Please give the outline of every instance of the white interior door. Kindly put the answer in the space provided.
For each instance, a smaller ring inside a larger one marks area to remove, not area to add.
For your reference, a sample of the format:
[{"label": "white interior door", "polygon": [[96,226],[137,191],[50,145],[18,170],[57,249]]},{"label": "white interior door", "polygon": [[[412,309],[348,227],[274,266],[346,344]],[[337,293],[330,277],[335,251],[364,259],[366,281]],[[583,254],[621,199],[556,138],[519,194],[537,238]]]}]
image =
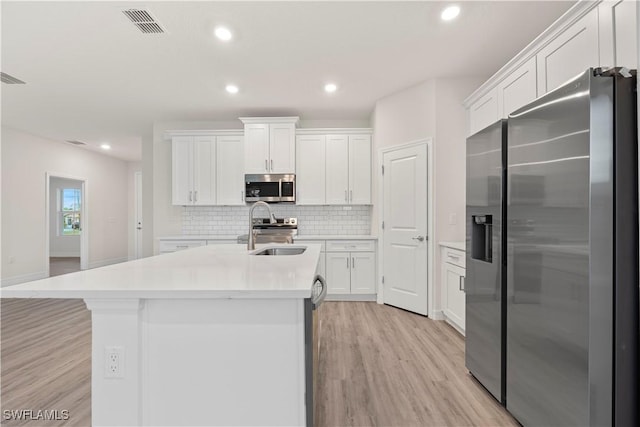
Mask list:
[{"label": "white interior door", "polygon": [[427,188],[427,146],[423,144],[384,153],[383,158],[384,171],[383,182],[384,259],[383,257],[384,297],[385,303],[421,314],[427,315],[427,239],[431,236],[427,236]]},{"label": "white interior door", "polygon": [[134,188],[135,210],[134,214],[135,218],[134,241],[135,251],[135,259],[142,258],[142,210],[142,172],[135,172],[134,179]]}]

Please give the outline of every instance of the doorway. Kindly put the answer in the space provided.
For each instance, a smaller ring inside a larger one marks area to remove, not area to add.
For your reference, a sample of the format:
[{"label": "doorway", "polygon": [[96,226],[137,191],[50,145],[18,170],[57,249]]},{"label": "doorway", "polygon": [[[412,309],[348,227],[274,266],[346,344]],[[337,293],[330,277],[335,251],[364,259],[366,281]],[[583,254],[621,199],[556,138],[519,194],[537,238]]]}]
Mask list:
[{"label": "doorway", "polygon": [[65,274],[86,269],[88,268],[87,252],[88,242],[86,194],[86,180],[61,174],[54,174],[46,173],[46,246],[45,260],[49,277]]},{"label": "doorway", "polygon": [[381,227],[380,234],[382,238],[382,302],[423,315],[430,315],[433,266],[433,235],[431,153],[431,140],[422,140],[416,142],[381,150],[382,172],[381,187],[382,197]]}]

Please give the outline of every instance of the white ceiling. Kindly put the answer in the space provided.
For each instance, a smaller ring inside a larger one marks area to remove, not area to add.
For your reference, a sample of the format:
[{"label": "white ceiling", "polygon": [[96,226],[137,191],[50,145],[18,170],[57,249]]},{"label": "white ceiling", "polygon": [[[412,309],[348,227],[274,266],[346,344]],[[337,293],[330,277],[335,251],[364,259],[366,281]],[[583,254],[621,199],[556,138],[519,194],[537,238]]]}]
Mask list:
[{"label": "white ceiling", "polygon": [[[101,142],[109,141],[114,149],[108,154],[128,160],[141,159],[140,137],[151,134],[154,121],[176,120],[185,121],[228,120],[250,115],[299,115],[303,120],[369,119],[376,100],[429,78],[474,76],[489,77],[572,5],[573,1],[512,2],[494,1],[457,2],[463,11],[454,22],[442,22],[438,16],[448,2],[103,2],[2,2],[2,71],[28,82],[24,85],[2,85],[2,124],[61,141],[72,139],[88,142],[94,150]],[[160,35],[143,35],[120,11],[130,6],[148,9],[168,32]],[[221,23],[230,27],[236,37],[225,44],[212,37],[213,28]],[[328,96],[321,88],[329,79],[340,85],[337,93]],[[230,81],[240,86],[240,92],[232,97],[223,90]]]}]

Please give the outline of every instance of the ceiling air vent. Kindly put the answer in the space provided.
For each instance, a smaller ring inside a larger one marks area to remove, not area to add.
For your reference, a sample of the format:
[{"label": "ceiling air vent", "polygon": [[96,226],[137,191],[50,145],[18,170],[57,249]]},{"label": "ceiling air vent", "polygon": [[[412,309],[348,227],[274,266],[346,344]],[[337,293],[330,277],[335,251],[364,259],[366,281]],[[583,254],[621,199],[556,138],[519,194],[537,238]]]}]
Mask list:
[{"label": "ceiling air vent", "polygon": [[75,140],[67,140],[65,141],[71,144],[80,146],[81,145],[87,145],[87,144],[81,141]]},{"label": "ceiling air vent", "polygon": [[0,72],[0,79],[2,83],[11,84],[26,84],[25,82],[3,72]]},{"label": "ceiling air vent", "polygon": [[164,29],[160,25],[147,10],[139,9],[127,9],[122,11],[133,23],[142,33],[147,34],[152,34],[165,33]]}]

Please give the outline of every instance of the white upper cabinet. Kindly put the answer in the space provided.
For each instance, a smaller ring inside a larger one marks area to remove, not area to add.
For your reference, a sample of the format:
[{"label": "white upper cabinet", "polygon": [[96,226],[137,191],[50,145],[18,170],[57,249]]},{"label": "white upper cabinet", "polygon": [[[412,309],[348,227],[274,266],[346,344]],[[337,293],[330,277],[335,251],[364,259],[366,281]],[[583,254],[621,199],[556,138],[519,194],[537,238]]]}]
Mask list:
[{"label": "white upper cabinet", "polygon": [[327,135],[326,140],[326,204],[331,205],[343,205],[348,204],[349,170],[349,151],[348,136],[344,135]]},{"label": "white upper cabinet", "polygon": [[265,118],[239,118],[244,123],[245,135],[245,173],[250,174],[281,173],[295,173],[295,126],[299,117]]},{"label": "white upper cabinet", "polygon": [[499,117],[498,108],[498,93],[496,88],[495,88],[480,98],[469,107],[468,114],[469,128],[468,135],[472,135],[491,124],[497,121]]},{"label": "white upper cabinet", "polygon": [[372,177],[371,168],[372,158],[371,135],[349,135],[349,204],[371,204],[371,183]]},{"label": "white upper cabinet", "polygon": [[257,174],[269,173],[269,125],[265,124],[245,124],[244,128],[245,136],[245,159],[244,164],[246,173]]},{"label": "white upper cabinet", "polygon": [[539,96],[543,95],[583,72],[590,67],[596,67],[600,65],[599,57],[598,22],[598,9],[593,9],[574,24],[568,28],[538,52],[537,57],[537,76],[538,84],[537,91]]},{"label": "white upper cabinet", "polygon": [[324,205],[326,201],[326,172],[325,168],[326,160],[326,137],[323,135],[301,135],[296,137],[296,204],[303,205]]},{"label": "white upper cabinet", "polygon": [[510,113],[532,101],[537,97],[536,62],[536,58],[532,57],[502,81],[498,84],[497,95],[499,116],[506,119]]},{"label": "white upper cabinet", "polygon": [[172,137],[172,205],[237,205],[244,204],[243,189],[244,182],[243,169],[243,140],[241,135],[225,135],[221,136],[209,135],[180,135]]},{"label": "white upper cabinet", "polygon": [[188,136],[184,137],[174,137],[172,144],[172,203],[178,205],[210,205],[215,203],[216,178],[215,173],[215,137],[201,136],[195,137]]},{"label": "white upper cabinet", "polygon": [[599,20],[600,48],[600,58],[602,66],[624,66],[631,69],[638,69],[638,39],[640,36],[637,31],[637,16],[640,3],[636,0],[612,0],[602,2],[598,7]]},{"label": "white upper cabinet", "polygon": [[173,137],[172,142],[172,204],[177,205],[187,205],[192,204],[193,192],[193,170],[192,166],[193,146],[193,137]]},{"label": "white upper cabinet", "polygon": [[218,136],[216,145],[217,149],[216,154],[217,196],[216,205],[244,205],[244,161],[243,136]]}]

